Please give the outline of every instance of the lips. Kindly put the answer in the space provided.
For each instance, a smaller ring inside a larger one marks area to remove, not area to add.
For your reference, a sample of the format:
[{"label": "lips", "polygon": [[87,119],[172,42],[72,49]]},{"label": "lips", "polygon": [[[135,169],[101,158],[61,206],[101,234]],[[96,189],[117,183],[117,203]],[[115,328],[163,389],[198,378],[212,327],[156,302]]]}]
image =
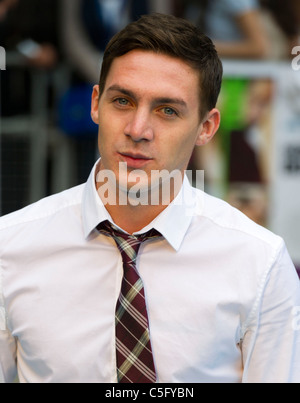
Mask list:
[{"label": "lips", "polygon": [[147,165],[151,160],[152,162],[152,158],[149,158],[149,157],[139,153],[120,153],[121,159],[124,162],[126,162],[128,167],[137,169],[142,168]]},{"label": "lips", "polygon": [[128,153],[122,153],[121,155],[125,157],[128,157],[134,159],[138,159],[148,160],[152,159],[142,154]]}]

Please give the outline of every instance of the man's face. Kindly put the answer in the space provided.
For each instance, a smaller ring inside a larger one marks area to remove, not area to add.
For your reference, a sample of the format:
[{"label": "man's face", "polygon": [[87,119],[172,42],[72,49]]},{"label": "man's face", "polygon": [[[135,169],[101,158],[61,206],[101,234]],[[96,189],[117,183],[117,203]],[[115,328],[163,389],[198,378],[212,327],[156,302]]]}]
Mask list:
[{"label": "man's face", "polygon": [[99,86],[94,87],[92,106],[92,117],[95,123],[99,124],[99,149],[101,157],[101,169],[112,170],[117,178],[117,183],[122,187],[128,186],[128,175],[119,175],[119,162],[127,163],[127,173],[129,174],[136,170],[142,170],[147,174],[148,182],[145,186],[150,186],[151,172],[165,170],[169,171],[178,170],[183,173],[187,166],[194,148],[195,144],[201,145],[207,142],[208,135],[204,129],[204,124],[200,121],[199,88],[199,78],[198,73],[182,60],[146,51],[134,50],[114,60],[107,78],[105,87],[99,101]]}]

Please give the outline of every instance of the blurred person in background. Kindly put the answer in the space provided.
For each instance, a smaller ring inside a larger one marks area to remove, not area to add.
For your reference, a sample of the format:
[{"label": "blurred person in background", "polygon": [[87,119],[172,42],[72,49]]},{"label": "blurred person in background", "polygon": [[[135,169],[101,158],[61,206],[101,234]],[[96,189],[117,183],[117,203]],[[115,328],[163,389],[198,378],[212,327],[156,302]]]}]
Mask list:
[{"label": "blurred person in background", "polygon": [[[57,0],[0,0],[0,45],[4,47],[6,52],[6,70],[1,72],[1,101],[0,105],[1,121],[1,179],[0,214],[4,214],[28,204],[32,197],[31,188],[31,170],[34,165],[33,146],[35,140],[32,135],[35,130],[35,121],[39,119],[45,121],[52,118],[54,95],[53,88],[50,83],[60,62],[59,44],[57,32]],[[47,177],[44,182],[46,188],[49,182]],[[39,89],[38,82],[42,84]],[[45,166],[49,163],[45,160]],[[39,135],[38,140],[43,137]],[[40,130],[44,129],[40,125]]]},{"label": "blurred person in background", "polygon": [[1,22],[5,19],[7,14],[11,8],[15,6],[18,2],[18,0],[0,0],[0,22]]},{"label": "blurred person in background", "polygon": [[177,0],[177,4],[181,9],[181,13],[188,19],[200,26],[205,33],[213,39],[220,56],[226,58],[252,58],[259,59],[264,58],[268,55],[269,43],[268,38],[260,18],[260,6],[258,0]]},{"label": "blurred person in background", "polygon": [[[267,34],[261,20],[261,9],[258,0],[175,0],[177,5],[177,12],[200,27],[202,31],[212,38],[214,42],[219,54],[222,58],[245,59],[263,59],[267,57],[270,45]],[[190,164],[190,168],[194,170],[199,169],[203,169],[205,173],[206,186],[212,194],[220,194],[221,183],[224,179],[221,172],[223,172],[226,158],[223,144],[221,138],[217,138],[204,148],[195,148]]]},{"label": "blurred person in background", "polygon": [[[290,57],[292,48],[299,42],[300,12],[300,0],[288,0],[284,3],[280,0],[178,0],[177,4],[181,5],[181,13],[187,18],[194,21],[209,36],[213,38],[219,53],[223,58],[246,59],[284,60]],[[247,198],[244,187],[237,193],[241,195],[240,202],[236,205],[250,217],[260,224],[266,224],[266,197],[261,195],[267,190],[263,188],[268,182],[267,168],[270,163],[270,130],[257,130],[262,122],[250,122],[246,119],[242,127],[232,129],[230,136],[230,147],[235,151],[229,157],[224,157],[224,144],[220,145],[220,137],[210,143],[208,147],[195,149],[191,163],[194,169],[200,168],[205,170],[208,181],[217,183],[220,178],[219,174],[221,170],[220,165],[228,158],[229,170],[227,181],[245,183],[249,190]],[[267,100],[266,105],[270,108],[272,101],[269,97],[270,82],[262,80],[255,83],[248,88],[250,92],[255,88],[262,97],[257,99],[257,109],[262,115],[266,109],[260,102]],[[232,98],[237,98],[236,88],[232,87]],[[219,169],[216,173],[216,161],[219,161]],[[252,191],[255,182],[259,190]],[[255,199],[253,204],[249,197],[252,194]],[[294,79],[290,87],[295,87]],[[258,194],[259,202],[255,202]],[[251,213],[249,207],[251,203]],[[259,211],[254,211],[257,207]]]},{"label": "blurred person in background", "polygon": [[93,83],[98,81],[99,72],[105,47],[111,37],[128,23],[137,19],[142,15],[152,12],[173,13],[172,0],[166,0],[162,2],[157,0],[61,0],[61,37],[64,53],[71,66],[78,72],[81,78],[89,83]]},{"label": "blurred person in background", "polygon": [[299,44],[300,28],[300,4],[299,0],[286,0],[284,3],[280,0],[175,0],[178,12],[183,16],[199,25],[207,35],[213,38],[220,56],[224,58],[249,59],[285,59],[290,56],[293,47]]},{"label": "blurred person in background", "polygon": [[296,46],[300,44],[300,0],[285,0],[283,3],[282,0],[259,0],[262,8],[262,15],[264,26],[268,35],[271,40],[271,45],[269,53],[269,57],[273,59],[286,59],[291,57],[291,50]]},{"label": "blurred person in background", "polygon": [[270,183],[271,175],[270,169],[271,165],[271,158],[270,147],[272,147],[272,137],[271,108],[274,97],[274,84],[272,80],[264,79],[254,79],[249,81],[245,89],[243,123],[240,127],[233,127],[230,133],[228,171],[228,178],[229,184],[227,192],[227,200],[254,221],[260,225],[267,226],[269,200],[268,199],[268,184]]},{"label": "blurred person in background", "polygon": [[0,0],[0,36],[1,44],[8,51],[17,51],[20,55],[24,57],[24,61],[35,67],[42,68],[52,68],[56,65],[58,58],[58,53],[57,48],[58,42],[58,38],[56,34],[56,10],[56,1],[20,0]]},{"label": "blurred person in background", "polygon": [[29,108],[30,102],[30,97],[28,97],[28,79],[25,68],[21,71],[18,67],[25,66],[46,70],[55,68],[59,59],[59,42],[57,32],[57,4],[56,0],[43,0],[43,2],[36,0],[0,0],[0,43],[5,49],[8,55],[13,55],[14,65],[6,70],[3,77],[1,90],[2,106],[1,114],[6,115],[14,115],[23,112]]}]

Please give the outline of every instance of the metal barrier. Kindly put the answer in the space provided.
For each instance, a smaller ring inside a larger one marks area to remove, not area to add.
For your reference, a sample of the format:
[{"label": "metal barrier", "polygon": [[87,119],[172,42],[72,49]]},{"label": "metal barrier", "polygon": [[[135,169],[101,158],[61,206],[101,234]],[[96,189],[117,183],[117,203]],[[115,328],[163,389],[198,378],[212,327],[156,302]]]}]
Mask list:
[{"label": "metal barrier", "polygon": [[34,202],[45,196],[47,192],[47,157],[51,152],[55,152],[55,164],[53,164],[53,170],[51,188],[51,192],[55,193],[70,186],[71,180],[71,171],[72,149],[69,139],[61,132],[52,118],[48,105],[48,89],[50,85],[56,99],[69,87],[70,75],[70,71],[68,67],[64,65],[60,65],[54,71],[45,71],[30,67],[25,63],[23,58],[17,53],[7,53],[7,69],[19,69],[28,71],[30,83],[30,105],[28,114],[9,117],[1,117],[0,128],[0,135],[16,138],[25,138],[29,140],[30,146],[30,160],[29,191],[27,204]]}]

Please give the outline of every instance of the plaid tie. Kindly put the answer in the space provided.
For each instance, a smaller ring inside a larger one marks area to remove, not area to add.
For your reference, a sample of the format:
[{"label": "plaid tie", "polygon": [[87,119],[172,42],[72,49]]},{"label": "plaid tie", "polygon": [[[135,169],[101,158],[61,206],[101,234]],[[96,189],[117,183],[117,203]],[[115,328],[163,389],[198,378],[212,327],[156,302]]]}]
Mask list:
[{"label": "plaid tie", "polygon": [[129,235],[120,231],[111,225],[107,220],[98,226],[99,232],[107,236],[113,237],[122,256],[124,273],[122,283],[120,295],[116,307],[116,347],[117,365],[118,383],[156,383],[156,373],[154,364],[150,339],[148,318],[143,283],[137,271],[136,264],[137,255],[142,242],[151,239],[162,237],[160,233],[153,229],[146,233],[139,236]]}]

